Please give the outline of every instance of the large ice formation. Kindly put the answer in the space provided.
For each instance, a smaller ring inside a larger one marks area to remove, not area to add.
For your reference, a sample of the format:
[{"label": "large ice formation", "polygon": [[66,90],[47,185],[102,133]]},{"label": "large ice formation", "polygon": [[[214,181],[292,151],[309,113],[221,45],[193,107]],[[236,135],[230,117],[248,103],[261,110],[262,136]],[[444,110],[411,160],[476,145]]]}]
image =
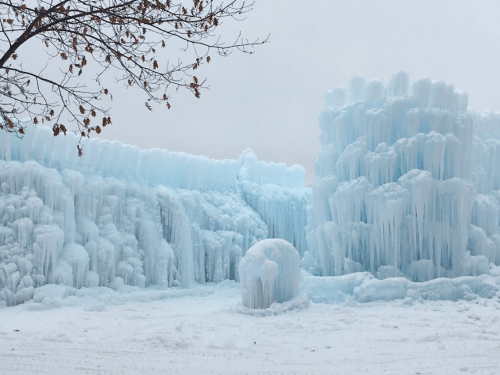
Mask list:
[{"label": "large ice formation", "polygon": [[276,237],[288,240],[303,254],[306,250],[305,231],[305,213],[310,193],[304,186],[304,169],[298,165],[287,168],[284,164],[264,163],[248,150],[237,160],[214,160],[204,157],[158,150],[141,151],[135,147],[95,139],[83,141],[84,156],[79,158],[76,152],[77,138],[71,135],[55,138],[48,128],[31,126],[22,140],[0,131],[0,300],[12,305],[32,298],[35,288],[49,283],[62,284],[77,288],[97,286],[130,285],[143,288],[151,285],[168,286],[221,281],[227,279],[239,280],[238,264],[247,249],[262,239]]},{"label": "large ice formation", "polygon": [[257,243],[250,248],[245,254],[239,265],[242,293],[242,302],[244,306],[253,309],[262,309],[269,308],[272,304],[276,302],[280,303],[289,301],[298,296],[300,280],[300,266],[301,262],[299,254],[292,244],[282,239],[267,239]]},{"label": "large ice formation", "polygon": [[326,93],[326,105],[319,118],[321,147],[315,166],[316,178],[312,187],[312,200],[308,212],[307,240],[309,249],[304,259],[304,266],[316,275],[340,275],[358,271],[369,271],[378,277],[405,276],[415,281],[423,281],[442,276],[453,277],[488,272],[489,262],[500,263],[500,113],[487,112],[479,115],[467,108],[467,93],[455,91],[453,85],[427,79],[416,80],[410,88],[408,74],[401,72],[394,76],[386,87],[378,80],[366,82],[361,78],[351,79],[349,89],[337,88]]}]

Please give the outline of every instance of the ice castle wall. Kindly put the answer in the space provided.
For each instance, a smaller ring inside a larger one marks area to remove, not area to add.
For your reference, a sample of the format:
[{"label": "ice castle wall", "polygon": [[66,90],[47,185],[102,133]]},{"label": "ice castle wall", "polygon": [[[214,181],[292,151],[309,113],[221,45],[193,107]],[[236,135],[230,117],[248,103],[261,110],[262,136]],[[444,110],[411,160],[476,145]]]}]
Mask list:
[{"label": "ice castle wall", "polygon": [[367,83],[360,77],[352,79],[348,89],[337,88],[326,93],[326,106],[319,117],[321,149],[315,164],[316,178],[312,187],[312,198],[308,213],[307,239],[309,250],[304,259],[304,266],[318,275],[337,275],[366,270],[381,278],[404,275],[415,281],[424,281],[435,277],[477,274],[488,269],[488,261],[500,264],[500,113],[489,112],[479,115],[467,109],[468,94],[454,90],[453,85],[421,78],[410,86],[408,74],[401,72],[394,76],[386,87],[377,79]]},{"label": "ice castle wall", "polygon": [[[12,305],[30,299],[36,287],[49,283],[63,284],[78,288],[82,287],[131,285],[143,288],[152,285],[168,287],[177,285],[186,286],[192,283],[219,282],[226,279],[239,280],[238,264],[245,251],[255,243],[269,237],[283,238],[295,244],[302,253],[306,252],[305,230],[305,213],[310,193],[304,186],[304,169],[297,166],[289,168],[282,164],[260,162],[250,149],[245,151],[240,159],[217,161],[204,157],[158,150],[141,151],[137,148],[114,142],[83,139],[84,156],[79,158],[76,151],[78,139],[71,135],[55,138],[48,128],[31,126],[22,140],[0,131],[0,300]],[[291,213],[304,218],[281,221]]]}]

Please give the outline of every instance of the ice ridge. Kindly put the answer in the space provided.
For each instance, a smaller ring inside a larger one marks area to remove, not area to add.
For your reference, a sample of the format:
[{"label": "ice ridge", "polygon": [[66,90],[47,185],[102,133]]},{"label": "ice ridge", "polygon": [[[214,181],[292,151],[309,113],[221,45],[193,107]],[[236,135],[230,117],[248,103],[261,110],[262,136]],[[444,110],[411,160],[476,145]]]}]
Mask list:
[{"label": "ice ridge", "polygon": [[[260,240],[270,237],[284,238],[295,245],[302,254],[306,251],[305,230],[305,211],[310,193],[304,186],[304,169],[298,165],[288,168],[283,164],[260,162],[251,150],[246,150],[238,160],[217,161],[204,157],[158,150],[141,151],[135,147],[95,139],[83,141],[84,157],[78,158],[76,151],[77,138],[71,135],[55,138],[47,128],[31,126],[22,140],[0,131],[0,271],[0,301],[12,305],[31,299],[35,288],[48,284],[61,284],[76,288],[102,286],[114,287],[188,286],[194,283],[220,282],[227,279],[239,281],[238,264],[247,249]],[[304,220],[293,220],[293,215]],[[290,220],[281,220],[289,214]]]}]

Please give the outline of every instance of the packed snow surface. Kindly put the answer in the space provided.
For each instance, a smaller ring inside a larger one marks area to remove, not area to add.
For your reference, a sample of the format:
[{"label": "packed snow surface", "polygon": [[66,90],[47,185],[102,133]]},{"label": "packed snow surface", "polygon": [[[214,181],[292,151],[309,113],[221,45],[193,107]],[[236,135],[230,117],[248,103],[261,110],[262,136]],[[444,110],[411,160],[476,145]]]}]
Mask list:
[{"label": "packed snow surface", "polygon": [[251,309],[262,308],[267,308],[276,302],[280,303],[289,301],[298,296],[300,280],[300,268],[301,262],[299,254],[292,244],[282,239],[266,239],[257,243],[247,250],[239,265],[239,269],[242,292],[242,299],[243,305]]},{"label": "packed snow surface", "polygon": [[489,272],[489,263],[500,264],[500,113],[487,112],[479,115],[467,108],[467,93],[455,91],[453,85],[427,79],[416,80],[410,87],[408,74],[401,72],[394,76],[386,87],[378,80],[367,82],[358,77],[352,79],[348,89],[336,88],[326,94],[326,105],[319,118],[321,149],[315,165],[317,176],[312,186],[312,200],[308,212],[307,240],[309,249],[304,258],[303,267],[316,275],[341,275],[353,272],[368,271],[382,279],[389,277],[406,277],[414,281],[426,281],[434,278],[476,275]]},{"label": "packed snow surface", "polygon": [[[22,141],[0,131],[0,366],[0,374],[131,374],[154,373],[183,374],[381,374],[436,375],[464,373],[498,375],[500,364],[500,114],[491,112],[478,115],[467,108],[467,95],[442,82],[423,79],[410,84],[406,73],[397,73],[386,88],[378,81],[351,80],[349,89],[337,88],[326,94],[326,106],[320,118],[322,148],[316,164],[317,177],[310,192],[303,188],[303,168],[261,162],[247,149],[238,160],[221,161],[162,150],[143,151],[114,142],[84,140],[84,158],[76,157],[76,137],[54,138],[48,129],[33,127]],[[260,280],[262,295],[258,296],[255,280]]]},{"label": "packed snow surface", "polygon": [[292,242],[302,254],[306,251],[305,229],[306,217],[305,210],[310,197],[309,189],[304,188],[304,169],[298,165],[288,168],[283,164],[260,162],[251,150],[246,150],[239,159],[218,161],[199,156],[156,150],[141,151],[136,148],[115,142],[83,140],[84,156],[79,158],[76,151],[77,137],[71,136],[54,138],[48,128],[31,126],[23,140],[0,131],[0,249],[0,304],[16,305],[32,298],[37,288],[47,284],[62,284],[76,288],[102,286],[118,287],[123,284],[142,288],[152,285],[171,287],[227,280],[239,280],[238,264],[247,249],[262,239],[278,237]]},{"label": "packed snow surface", "polygon": [[[468,299],[454,302],[427,298],[433,282],[415,283],[413,292],[390,302],[382,300],[360,303],[346,293],[344,302],[316,303],[329,292],[315,287],[316,295],[310,295],[311,302],[297,299],[252,313],[241,305],[240,286],[234,280],[206,285],[196,284],[189,288],[153,288],[117,291],[105,287],[76,289],[59,285],[47,285],[38,289],[35,299],[18,306],[0,308],[0,374],[6,375],[57,374],[159,374],[256,375],[301,374],[342,375],[346,374],[439,375],[473,374],[480,375],[497,375],[500,367],[500,300],[498,276],[483,276],[483,282],[497,286],[492,298],[484,298],[467,288]],[[367,282],[372,285],[389,281],[371,279],[365,273],[333,277],[306,277],[301,295],[307,291],[311,282],[344,283],[345,288],[337,286],[337,290],[346,292]],[[330,299],[334,297],[330,288]]]}]

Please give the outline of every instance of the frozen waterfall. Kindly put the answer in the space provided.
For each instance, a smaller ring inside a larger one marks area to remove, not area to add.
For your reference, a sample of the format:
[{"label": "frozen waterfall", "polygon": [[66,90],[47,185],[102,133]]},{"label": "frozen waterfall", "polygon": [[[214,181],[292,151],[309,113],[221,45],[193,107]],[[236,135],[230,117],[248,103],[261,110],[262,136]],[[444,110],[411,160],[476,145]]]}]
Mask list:
[{"label": "frozen waterfall", "polygon": [[[32,125],[28,129],[26,137],[21,140],[0,131],[0,300],[12,305],[32,298],[35,288],[50,283],[64,284],[75,288],[126,285],[143,288],[152,285],[167,287],[239,279],[238,264],[247,249],[260,240],[270,237],[282,238],[294,244],[302,254],[306,251],[305,228],[306,208],[311,190],[304,188],[304,168],[260,161],[251,150],[246,150],[238,160],[217,161],[204,157],[155,149],[142,151],[135,147],[95,139],[83,139],[84,156],[79,158],[76,151],[78,140],[74,135],[54,137],[48,128]],[[281,220],[289,214],[290,220]]]}]

